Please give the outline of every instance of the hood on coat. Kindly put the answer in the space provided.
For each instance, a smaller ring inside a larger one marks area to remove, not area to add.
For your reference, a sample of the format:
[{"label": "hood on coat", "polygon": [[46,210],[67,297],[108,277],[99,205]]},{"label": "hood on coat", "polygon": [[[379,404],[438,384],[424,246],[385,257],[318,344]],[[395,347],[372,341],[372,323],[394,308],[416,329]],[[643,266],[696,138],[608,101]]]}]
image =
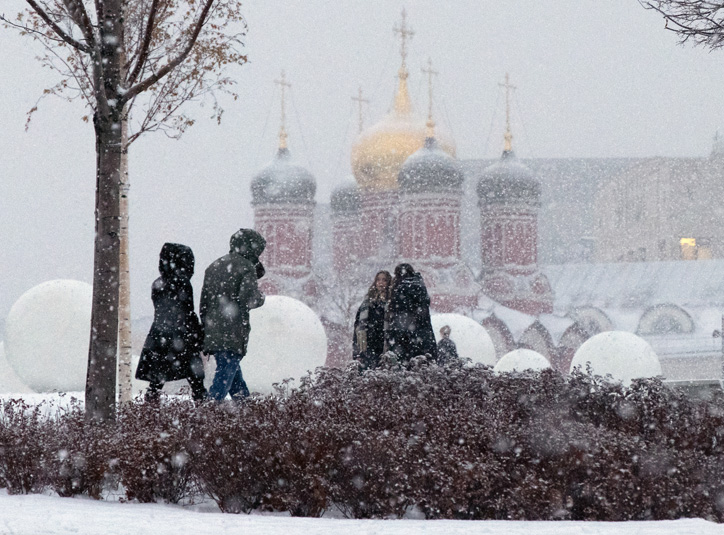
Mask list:
[{"label": "hood on coat", "polygon": [[402,278],[397,280],[392,290],[392,294],[390,306],[392,310],[404,310],[414,306],[429,306],[429,296],[421,274],[413,271],[412,273],[408,272]]},{"label": "hood on coat", "polygon": [[402,278],[398,281],[397,286],[401,287],[414,288],[426,288],[422,276],[418,271],[413,273],[408,273]]},{"label": "hood on coat", "polygon": [[265,268],[259,260],[259,257],[265,249],[266,243],[265,239],[256,231],[252,229],[240,229],[230,238],[230,252],[238,254],[251,261],[254,265],[256,270],[257,278],[263,277],[265,273]]},{"label": "hood on coat", "polygon": [[165,243],[162,247],[159,257],[159,271],[162,277],[167,279],[180,278],[190,279],[193,275],[195,261],[193,253],[190,247],[181,244],[173,243]]},{"label": "hood on coat", "polygon": [[403,280],[407,278],[410,278],[418,274],[410,264],[406,263],[401,263],[394,269],[395,279],[399,280]]},{"label": "hood on coat", "polygon": [[255,264],[256,275],[258,279],[262,278],[265,274],[265,269],[261,261],[257,261]]}]

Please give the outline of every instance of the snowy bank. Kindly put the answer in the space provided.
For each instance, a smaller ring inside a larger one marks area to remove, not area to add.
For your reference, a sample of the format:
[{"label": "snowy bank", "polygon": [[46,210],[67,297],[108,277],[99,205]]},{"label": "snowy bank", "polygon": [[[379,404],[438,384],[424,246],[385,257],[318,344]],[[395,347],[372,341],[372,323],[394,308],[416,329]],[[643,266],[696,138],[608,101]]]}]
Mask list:
[{"label": "snowy bank", "polygon": [[697,519],[649,522],[560,522],[417,520],[354,520],[325,518],[317,519],[264,515],[227,515],[219,513],[201,512],[190,507],[155,504],[122,503],[73,498],[61,498],[38,495],[10,496],[0,490],[0,533],[16,535],[98,535],[134,535],[138,534],[177,535],[181,532],[186,533],[219,535],[237,533],[248,535],[286,535],[300,533],[307,535],[336,535],[343,532],[373,535],[406,535],[429,534],[464,535],[468,534],[521,535],[575,535],[704,535],[724,533],[724,526]]}]

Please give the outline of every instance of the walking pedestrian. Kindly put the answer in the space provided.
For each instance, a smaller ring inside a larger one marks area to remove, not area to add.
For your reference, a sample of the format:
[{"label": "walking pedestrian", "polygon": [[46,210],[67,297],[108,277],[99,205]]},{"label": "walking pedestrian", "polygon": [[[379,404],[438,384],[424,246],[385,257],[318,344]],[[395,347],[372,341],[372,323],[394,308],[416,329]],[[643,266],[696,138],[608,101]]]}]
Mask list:
[{"label": "walking pedestrian", "polygon": [[240,229],[230,238],[230,252],[216,260],[206,269],[200,304],[200,316],[205,330],[204,351],[213,355],[216,361],[216,371],[208,397],[217,401],[224,400],[229,393],[234,401],[241,401],[250,394],[241,370],[240,361],[246,354],[250,331],[249,310],[264,305],[264,296],[259,290],[257,280],[264,275],[264,268],[259,258],[266,245],[264,238],[253,229]]},{"label": "walking pedestrian", "polygon": [[165,382],[183,379],[187,379],[191,388],[193,400],[200,401],[206,397],[206,390],[204,386],[204,367],[200,354],[203,342],[203,330],[194,308],[193,289],[190,280],[194,272],[194,254],[188,246],[174,243],[164,243],[159,256],[159,267],[160,277],[153,282],[151,295],[154,306],[154,319],[145,341],[136,372],[136,379],[150,381],[144,398],[148,401],[157,401]]}]

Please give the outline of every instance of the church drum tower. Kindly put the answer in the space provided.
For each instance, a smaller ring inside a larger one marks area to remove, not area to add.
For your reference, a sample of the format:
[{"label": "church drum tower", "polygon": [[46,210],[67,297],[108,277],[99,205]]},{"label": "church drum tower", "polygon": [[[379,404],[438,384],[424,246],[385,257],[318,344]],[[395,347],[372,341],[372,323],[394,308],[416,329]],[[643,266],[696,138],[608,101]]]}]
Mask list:
[{"label": "church drum tower", "polygon": [[293,163],[287,144],[284,107],[284,89],[291,86],[285,81],[283,71],[281,81],[276,82],[282,86],[282,121],[279,137],[279,147],[274,160],[254,177],[251,185],[255,227],[267,240],[267,246],[261,257],[268,273],[260,282],[261,289],[268,294],[283,294],[302,299],[316,294],[312,271],[312,247],[316,184],[314,177],[304,168]]},{"label": "church drum tower", "polygon": [[514,87],[510,85],[506,74],[506,125],[504,150],[500,161],[484,169],[476,187],[479,201],[481,228],[482,271],[480,280],[484,293],[504,306],[532,315],[553,312],[553,297],[551,287],[546,277],[539,271],[537,263],[537,233],[541,191],[541,185],[529,168],[517,160],[512,148],[512,135],[510,129],[510,117],[509,94]]},{"label": "church drum tower", "polygon": [[400,233],[399,244],[399,257],[421,271],[431,293],[431,307],[438,312],[455,312],[465,308],[470,309],[476,304],[479,287],[475,284],[469,268],[462,263],[460,251],[460,220],[462,187],[464,176],[456,160],[439,147],[435,134],[435,125],[432,115],[432,76],[437,73],[433,70],[430,60],[428,68],[422,70],[429,75],[429,103],[426,140],[424,146],[408,158],[401,168],[398,178],[400,198],[398,228]]}]

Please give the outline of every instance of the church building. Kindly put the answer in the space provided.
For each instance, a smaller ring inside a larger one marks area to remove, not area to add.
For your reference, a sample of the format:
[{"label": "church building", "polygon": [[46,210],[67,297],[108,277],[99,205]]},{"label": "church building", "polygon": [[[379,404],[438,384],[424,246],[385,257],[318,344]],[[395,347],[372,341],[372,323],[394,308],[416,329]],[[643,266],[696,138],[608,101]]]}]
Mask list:
[{"label": "church building", "polygon": [[[467,178],[456,156],[454,140],[437,130],[432,109],[432,65],[428,65],[429,103],[426,119],[415,114],[408,89],[407,40],[411,34],[403,15],[402,23],[395,30],[401,41],[401,62],[398,72],[397,89],[390,112],[376,123],[360,132],[351,149],[351,165],[355,181],[344,182],[331,193],[331,276],[320,277],[313,267],[316,179],[303,167],[293,163],[286,141],[284,92],[288,85],[284,77],[277,81],[282,91],[282,120],[276,159],[252,179],[252,198],[256,228],[267,238],[268,246],[262,258],[268,270],[261,284],[266,293],[290,295],[307,303],[318,312],[327,328],[330,345],[328,364],[340,364],[351,357],[351,321],[363,294],[378,270],[391,270],[402,261],[412,264],[421,273],[430,293],[432,313],[456,312],[482,321],[502,354],[522,344],[538,351],[563,369],[585,337],[572,320],[552,317],[554,296],[550,284],[538,267],[537,245],[541,187],[533,172],[517,159],[513,150],[509,116],[509,100],[505,144],[500,160],[486,167],[476,176]],[[482,270],[476,274],[463,258],[461,230],[464,182],[474,180],[478,200],[479,238]],[[512,87],[506,78],[506,96]]]},{"label": "church building", "polygon": [[[432,65],[427,65],[429,104],[426,118],[415,114],[408,88],[407,41],[412,34],[403,19],[395,29],[401,43],[396,93],[389,112],[368,128],[361,127],[351,149],[352,177],[340,180],[328,206],[315,204],[316,180],[308,170],[295,163],[287,146],[284,94],[289,85],[284,76],[277,80],[282,92],[281,123],[277,153],[272,163],[255,175],[251,184],[255,226],[268,240],[262,259],[268,271],[260,286],[268,294],[288,295],[307,303],[320,316],[328,335],[328,365],[342,365],[351,358],[351,333],[355,313],[376,272],[407,261],[420,271],[431,296],[431,313],[460,313],[483,325],[494,342],[497,358],[516,348],[530,348],[545,356],[554,368],[567,372],[575,350],[588,338],[604,330],[623,329],[644,337],[655,348],[667,379],[697,379],[721,376],[721,343],[710,336],[719,327],[724,303],[724,270],[716,259],[697,267],[694,273],[677,259],[723,258],[724,233],[718,219],[724,159],[717,150],[708,161],[679,159],[593,158],[519,160],[515,153],[510,124],[510,92],[513,88],[506,74],[506,123],[502,154],[498,160],[457,160],[454,140],[436,127],[432,106]],[[684,211],[688,217],[672,219],[670,215]],[[692,190],[690,175],[699,178]]]}]

